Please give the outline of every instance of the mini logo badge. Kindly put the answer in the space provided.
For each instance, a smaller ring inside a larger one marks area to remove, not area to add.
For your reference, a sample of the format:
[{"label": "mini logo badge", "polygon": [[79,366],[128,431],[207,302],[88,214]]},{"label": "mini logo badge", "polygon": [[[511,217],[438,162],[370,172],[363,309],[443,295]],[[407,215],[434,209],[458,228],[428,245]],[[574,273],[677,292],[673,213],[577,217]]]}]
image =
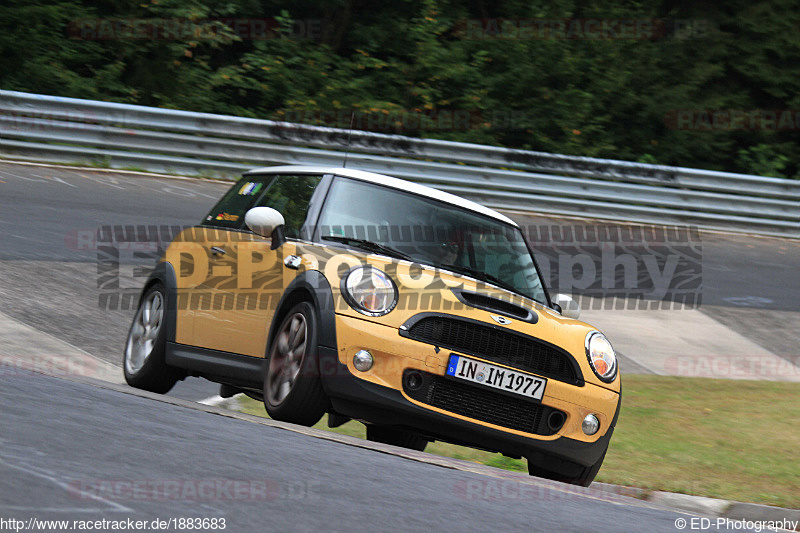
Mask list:
[{"label": "mini logo badge", "polygon": [[501,316],[494,315],[490,315],[491,318],[499,324],[503,325],[507,325],[512,323],[513,322],[509,319]]}]

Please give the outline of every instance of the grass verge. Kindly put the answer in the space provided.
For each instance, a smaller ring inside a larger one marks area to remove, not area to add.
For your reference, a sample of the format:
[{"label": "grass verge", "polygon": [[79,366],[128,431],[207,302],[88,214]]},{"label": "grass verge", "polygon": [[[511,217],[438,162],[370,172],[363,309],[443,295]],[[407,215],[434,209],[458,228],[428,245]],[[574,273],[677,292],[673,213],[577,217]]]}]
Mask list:
[{"label": "grass verge", "polygon": [[[623,379],[623,405],[610,448],[596,481],[644,488],[800,509],[800,464],[797,459],[800,446],[800,384],[759,381],[720,380],[639,375],[626,375]],[[437,442],[427,446],[426,451],[438,455],[467,460],[509,470],[527,472],[525,461],[512,459],[496,454]],[[351,421],[336,429],[329,429],[325,418],[314,427],[365,439],[364,425]],[[267,416],[261,403],[246,398],[239,401],[239,410],[259,416]]]}]

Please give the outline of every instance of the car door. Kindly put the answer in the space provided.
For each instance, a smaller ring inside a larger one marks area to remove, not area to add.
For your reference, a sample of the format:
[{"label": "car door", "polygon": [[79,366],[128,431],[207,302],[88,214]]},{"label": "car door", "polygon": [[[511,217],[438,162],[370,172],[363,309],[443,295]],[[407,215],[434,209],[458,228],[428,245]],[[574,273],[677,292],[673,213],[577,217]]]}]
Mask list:
[{"label": "car door", "polygon": [[[264,188],[254,201],[245,203],[244,212],[238,212],[237,227],[217,228],[221,231],[211,233],[206,245],[209,261],[209,277],[195,289],[204,296],[195,309],[193,329],[193,345],[219,351],[264,358],[270,323],[284,290],[298,272],[285,267],[283,259],[293,252],[306,220],[314,193],[321,180],[322,175],[300,174],[299,175],[247,176],[240,187],[234,187],[237,195],[248,194],[255,196],[253,192],[260,182]],[[283,246],[273,250],[271,239],[257,235],[244,226],[244,216],[247,210],[257,206],[264,206],[276,209],[284,216],[287,241]],[[218,208],[219,213],[212,212],[207,222],[214,224],[220,213],[224,216],[227,212]]]},{"label": "car door", "polygon": [[227,272],[231,267],[226,262],[227,253],[230,249],[229,243],[235,239],[234,235],[242,232],[245,212],[260,198],[274,176],[262,176],[257,178],[240,180],[222,197],[198,226],[185,229],[168,247],[165,259],[172,264],[176,273],[178,292],[176,338],[176,343],[196,346],[200,345],[197,337],[198,329],[195,325],[198,315],[207,312],[213,307],[218,288],[232,277]]}]

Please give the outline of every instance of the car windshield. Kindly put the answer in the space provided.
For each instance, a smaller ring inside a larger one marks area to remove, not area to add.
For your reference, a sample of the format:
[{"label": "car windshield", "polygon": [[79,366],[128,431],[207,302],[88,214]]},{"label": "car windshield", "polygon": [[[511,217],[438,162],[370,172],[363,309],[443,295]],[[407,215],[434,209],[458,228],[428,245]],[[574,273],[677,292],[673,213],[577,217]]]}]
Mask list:
[{"label": "car windshield", "polygon": [[[392,188],[348,178],[337,177],[331,187],[318,223],[318,238],[328,244],[335,242],[456,272],[505,288],[544,304],[547,300],[542,283],[520,229],[496,219],[447,203]],[[369,243],[377,243],[380,247],[370,247]]]}]

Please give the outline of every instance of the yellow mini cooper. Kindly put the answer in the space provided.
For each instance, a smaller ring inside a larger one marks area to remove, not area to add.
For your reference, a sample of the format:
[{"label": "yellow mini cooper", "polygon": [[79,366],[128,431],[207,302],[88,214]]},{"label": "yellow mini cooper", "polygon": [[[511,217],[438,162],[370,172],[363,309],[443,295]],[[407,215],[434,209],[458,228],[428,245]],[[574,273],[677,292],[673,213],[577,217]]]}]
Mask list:
[{"label": "yellow mini cooper", "polygon": [[520,226],[504,215],[470,201],[414,183],[374,173],[344,168],[281,166],[248,171],[225,195],[198,226],[185,229],[170,243],[144,287],[124,352],[124,374],[129,385],[162,394],[186,376],[200,376],[221,384],[222,397],[243,393],[263,401],[273,419],[313,426],[326,412],[332,428],[354,419],[367,425],[367,439],[421,450],[434,439],[527,459],[530,474],[586,486],[592,482],[602,464],[620,409],[620,382],[616,354],[604,334],[577,319],[578,307],[567,296],[550,297]]}]

